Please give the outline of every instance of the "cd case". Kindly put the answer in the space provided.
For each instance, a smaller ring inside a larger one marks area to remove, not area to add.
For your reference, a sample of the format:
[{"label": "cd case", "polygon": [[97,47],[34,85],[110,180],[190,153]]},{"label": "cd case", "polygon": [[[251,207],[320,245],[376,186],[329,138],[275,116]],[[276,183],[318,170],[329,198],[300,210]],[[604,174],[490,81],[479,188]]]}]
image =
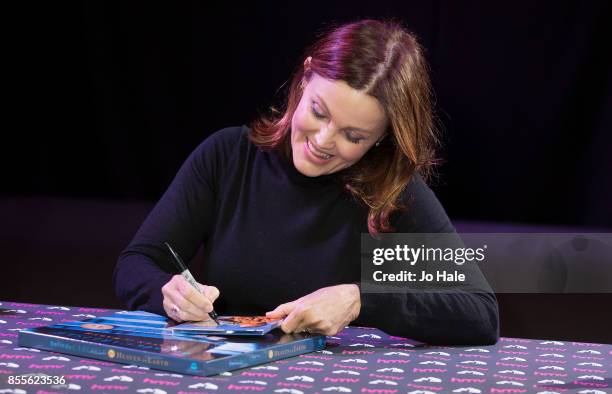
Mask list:
[{"label": "cd case", "polygon": [[[206,376],[268,362],[318,350],[325,348],[325,335],[286,334],[279,330],[274,330],[262,335],[231,336],[205,335],[196,330],[176,330],[177,323],[167,317],[140,311],[121,311],[108,316],[65,322],[23,330],[19,332],[18,346],[29,347],[118,363],[142,365],[151,368],[195,375]],[[277,323],[265,322],[265,325],[273,325]]]},{"label": "cd case", "polygon": [[176,332],[190,332],[202,334],[227,335],[246,335],[261,336],[280,326],[282,321],[281,319],[273,319],[262,316],[218,316],[219,326],[212,320],[200,322],[194,322],[180,323],[170,328]]}]

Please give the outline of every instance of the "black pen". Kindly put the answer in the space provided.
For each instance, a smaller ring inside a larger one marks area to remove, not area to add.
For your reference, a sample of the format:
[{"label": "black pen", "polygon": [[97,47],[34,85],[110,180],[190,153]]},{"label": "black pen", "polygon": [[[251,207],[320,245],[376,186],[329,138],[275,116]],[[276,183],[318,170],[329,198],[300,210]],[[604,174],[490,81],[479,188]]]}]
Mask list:
[{"label": "black pen", "polygon": [[[176,266],[179,270],[181,275],[185,278],[187,282],[191,284],[198,292],[202,294],[202,293],[196,281],[180,257],[173,249],[168,242],[163,242],[169,251],[172,256]],[[217,313],[213,310],[207,314],[219,325],[218,317]]]}]

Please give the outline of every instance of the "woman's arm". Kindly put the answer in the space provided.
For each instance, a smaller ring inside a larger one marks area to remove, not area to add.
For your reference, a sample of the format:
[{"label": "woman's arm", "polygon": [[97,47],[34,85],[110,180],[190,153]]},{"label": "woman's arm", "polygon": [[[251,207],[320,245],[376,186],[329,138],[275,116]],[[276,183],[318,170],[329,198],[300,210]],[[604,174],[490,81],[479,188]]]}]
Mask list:
[{"label": "woman's arm", "polygon": [[[496,298],[476,264],[469,267],[466,265],[462,268],[465,272],[468,283],[442,292],[433,290],[416,292],[383,294],[379,293],[361,293],[361,309],[358,318],[353,324],[377,327],[392,335],[408,337],[431,344],[465,345],[488,344],[495,343],[499,336],[499,312]],[[398,218],[395,224],[397,233],[455,233],[455,229],[435,195],[419,176],[414,176],[404,195],[409,200],[409,209]]]},{"label": "woman's arm", "polygon": [[218,181],[229,151],[235,146],[241,132],[241,128],[223,129],[212,135],[196,148],[182,166],[167,190],[143,223],[131,242],[119,257],[113,276],[113,283],[118,299],[131,309],[140,309],[160,314],[164,314],[161,287],[170,280],[176,271],[163,245],[165,241],[169,242],[178,253],[188,261],[193,257],[202,243],[209,235],[213,225]]},{"label": "woman's arm", "polygon": [[353,324],[377,327],[390,334],[410,338],[434,345],[479,345],[494,344],[499,337],[499,322],[497,301],[493,293],[475,293],[458,290],[453,293],[419,293],[397,294],[361,294],[361,309],[359,317]]}]

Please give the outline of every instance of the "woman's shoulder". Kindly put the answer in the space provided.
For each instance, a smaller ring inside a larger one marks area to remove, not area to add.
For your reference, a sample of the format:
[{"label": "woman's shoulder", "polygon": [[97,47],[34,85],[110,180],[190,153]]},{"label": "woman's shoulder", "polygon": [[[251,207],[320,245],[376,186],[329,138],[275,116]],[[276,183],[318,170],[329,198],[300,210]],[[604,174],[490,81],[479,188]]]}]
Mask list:
[{"label": "woman's shoulder", "polygon": [[240,147],[249,142],[248,136],[249,130],[247,126],[233,126],[220,129],[206,136],[192,152],[187,161],[195,171],[212,176],[217,176],[229,163],[233,162],[236,156],[240,151]]},{"label": "woman's shoulder", "polygon": [[429,186],[421,174],[416,171],[411,177],[400,197],[404,203],[413,201],[414,200],[419,200],[423,202],[431,202],[433,198],[437,200],[434,192]]},{"label": "woman's shoulder", "polygon": [[455,230],[444,208],[434,192],[428,185],[420,174],[415,173],[411,178],[407,186],[400,196],[400,203],[407,208],[398,215],[396,225],[396,232],[420,232],[425,233],[454,232]]},{"label": "woman's shoulder", "polygon": [[220,158],[226,158],[231,156],[231,155],[241,144],[249,142],[248,136],[250,129],[244,125],[242,126],[235,126],[223,128],[213,132],[204,138],[196,148],[194,151],[194,156],[212,156]]},{"label": "woman's shoulder", "polygon": [[223,128],[213,132],[206,137],[202,142],[201,145],[209,145],[219,147],[231,147],[238,143],[243,139],[248,139],[248,135],[251,130],[245,125],[240,126],[232,126]]}]

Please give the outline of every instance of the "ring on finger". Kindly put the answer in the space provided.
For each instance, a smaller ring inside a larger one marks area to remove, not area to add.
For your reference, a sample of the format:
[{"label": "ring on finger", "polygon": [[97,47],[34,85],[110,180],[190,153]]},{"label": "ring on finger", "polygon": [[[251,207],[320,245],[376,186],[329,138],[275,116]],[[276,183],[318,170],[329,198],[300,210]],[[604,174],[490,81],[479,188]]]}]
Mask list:
[{"label": "ring on finger", "polygon": [[180,313],[180,310],[177,305],[173,304],[171,308],[171,311],[173,315],[178,317]]}]

